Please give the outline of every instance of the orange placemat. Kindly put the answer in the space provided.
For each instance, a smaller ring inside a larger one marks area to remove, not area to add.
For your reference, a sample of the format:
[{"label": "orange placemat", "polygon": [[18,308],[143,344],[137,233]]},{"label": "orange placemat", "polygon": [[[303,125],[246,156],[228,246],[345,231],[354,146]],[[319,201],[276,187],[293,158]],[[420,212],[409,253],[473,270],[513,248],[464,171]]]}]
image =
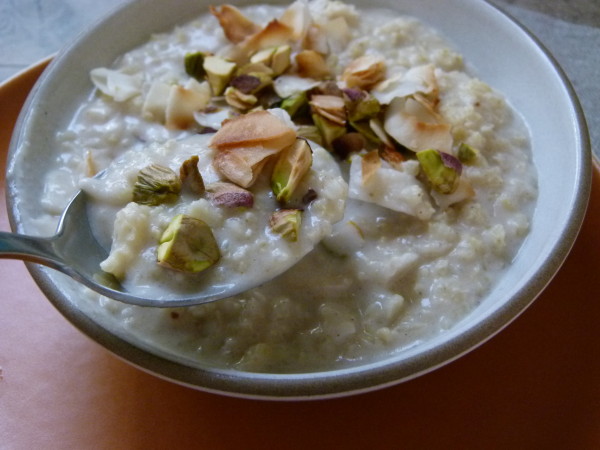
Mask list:
[{"label": "orange placemat", "polygon": [[[449,365],[411,381],[375,392],[336,400],[282,403],[236,399],[192,390],[155,377],[126,364],[78,332],[43,297],[21,262],[0,260],[0,449],[174,449],[191,448],[214,449],[451,449],[600,449],[600,195],[600,171],[595,167],[591,205],[581,233],[570,256],[550,286],[522,316],[492,340]],[[4,185],[4,161],[12,127],[25,96],[45,66],[45,61],[0,87],[1,126],[0,133],[1,178]],[[0,228],[7,231],[8,227],[4,203],[0,207]]]}]

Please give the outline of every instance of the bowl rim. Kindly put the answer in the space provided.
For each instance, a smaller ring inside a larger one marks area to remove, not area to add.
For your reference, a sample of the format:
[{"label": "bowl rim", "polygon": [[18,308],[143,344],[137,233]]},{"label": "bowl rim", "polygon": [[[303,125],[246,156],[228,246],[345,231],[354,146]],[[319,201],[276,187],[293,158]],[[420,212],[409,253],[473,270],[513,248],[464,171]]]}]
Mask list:
[{"label": "bowl rim", "polygon": [[[72,304],[52,280],[47,269],[36,264],[25,263],[35,281],[56,309],[80,331],[121,359],[153,375],[199,390],[237,397],[278,400],[319,399],[337,397],[366,392],[407,381],[434,370],[458,358],[489,340],[519,316],[537,297],[550,282],[563,264],[573,245],[583,223],[591,190],[592,168],[591,143],[584,114],[576,93],[566,74],[547,48],[521,23],[500,7],[486,0],[482,0],[485,4],[514,24],[531,40],[559,77],[573,109],[579,159],[576,168],[577,177],[574,201],[560,240],[554,244],[553,257],[543,262],[535,276],[527,281],[511,300],[506,302],[488,317],[438,346],[400,360],[390,362],[390,358],[350,368],[319,372],[287,374],[252,373],[221,369],[204,369],[183,365],[172,359],[146,350],[110,332]],[[41,87],[72,48],[100,24],[114,17],[139,0],[130,0],[116,8],[60,51],[36,83],[26,101],[15,126],[8,157],[10,162],[20,142],[25,124],[38,97]],[[6,192],[10,223],[13,230],[19,229],[20,219],[15,203],[18,196],[13,183],[7,183]]]}]

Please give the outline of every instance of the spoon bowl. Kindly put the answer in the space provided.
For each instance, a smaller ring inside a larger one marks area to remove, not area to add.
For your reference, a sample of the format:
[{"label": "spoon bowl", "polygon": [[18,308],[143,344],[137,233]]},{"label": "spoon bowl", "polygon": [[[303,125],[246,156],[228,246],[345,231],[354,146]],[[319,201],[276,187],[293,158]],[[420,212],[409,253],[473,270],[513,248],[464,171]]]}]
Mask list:
[{"label": "spoon bowl", "polygon": [[55,235],[51,237],[36,237],[12,233],[0,232],[0,258],[19,259],[44,265],[62,272],[91,289],[103,295],[127,304],[154,307],[175,307],[196,305],[211,302],[243,292],[266,282],[288,269],[291,266],[282,266],[279,273],[268,272],[264,278],[248,277],[240,277],[231,283],[211,285],[196,293],[188,295],[176,295],[166,298],[156,298],[137,294],[128,290],[112,275],[101,270],[100,263],[107,258],[109,252],[98,242],[92,230],[87,213],[88,197],[84,190],[80,190],[69,203],[62,214]]}]

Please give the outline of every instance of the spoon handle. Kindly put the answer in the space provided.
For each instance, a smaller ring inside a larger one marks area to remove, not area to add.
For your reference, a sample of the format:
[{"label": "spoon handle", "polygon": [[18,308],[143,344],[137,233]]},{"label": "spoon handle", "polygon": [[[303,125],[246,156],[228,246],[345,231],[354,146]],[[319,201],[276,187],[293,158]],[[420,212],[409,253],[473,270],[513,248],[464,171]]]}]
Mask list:
[{"label": "spoon handle", "polygon": [[54,240],[51,238],[43,238],[4,232],[0,232],[0,258],[5,259],[17,259],[42,264],[54,268],[61,269],[63,265],[62,259],[56,253],[53,246]]}]

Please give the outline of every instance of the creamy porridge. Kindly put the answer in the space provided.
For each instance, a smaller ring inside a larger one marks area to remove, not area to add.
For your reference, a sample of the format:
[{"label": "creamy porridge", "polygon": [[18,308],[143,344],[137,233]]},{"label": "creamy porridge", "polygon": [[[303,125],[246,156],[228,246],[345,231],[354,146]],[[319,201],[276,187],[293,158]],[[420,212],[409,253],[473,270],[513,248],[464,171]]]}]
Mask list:
[{"label": "creamy porridge", "polygon": [[[461,56],[437,34],[413,18],[376,10],[360,11],[343,3],[320,0],[283,7],[257,6],[241,9],[219,5],[207,15],[167,33],[153,36],[148,43],[122,56],[112,67],[93,70],[90,76],[96,88],[68,127],[57,136],[62,153],[48,175],[42,203],[46,214],[39,221],[51,228],[69,195],[80,186],[93,196],[98,237],[113,248],[102,268],[128,283],[151,292],[192,291],[206,283],[222,282],[238,273],[278,266],[315,247],[300,262],[274,281],[234,297],[202,306],[158,309],[127,306],[86,291],[82,301],[97,302],[116,323],[166,351],[203,364],[260,372],[299,372],[334,369],[373,360],[416,345],[448,329],[476,307],[510,263],[527,234],[537,192],[526,127],[500,94],[467,72]],[[212,248],[185,266],[170,258],[172,231],[185,228],[174,217],[198,219],[210,231]],[[299,169],[301,157],[290,158],[287,171],[301,174],[285,196],[277,178],[279,163],[294,145],[303,147],[311,162]],[[150,201],[135,196],[165,174],[182,185],[164,201],[154,199],[165,192],[151,187]],[[288,210],[301,219],[278,229],[270,217]],[[195,166],[203,186],[198,193],[183,174]],[[216,201],[219,183],[227,183],[225,202]],[[108,167],[102,179],[91,176]],[[274,125],[258,130],[265,119]],[[237,130],[252,130],[238,138]]]}]

